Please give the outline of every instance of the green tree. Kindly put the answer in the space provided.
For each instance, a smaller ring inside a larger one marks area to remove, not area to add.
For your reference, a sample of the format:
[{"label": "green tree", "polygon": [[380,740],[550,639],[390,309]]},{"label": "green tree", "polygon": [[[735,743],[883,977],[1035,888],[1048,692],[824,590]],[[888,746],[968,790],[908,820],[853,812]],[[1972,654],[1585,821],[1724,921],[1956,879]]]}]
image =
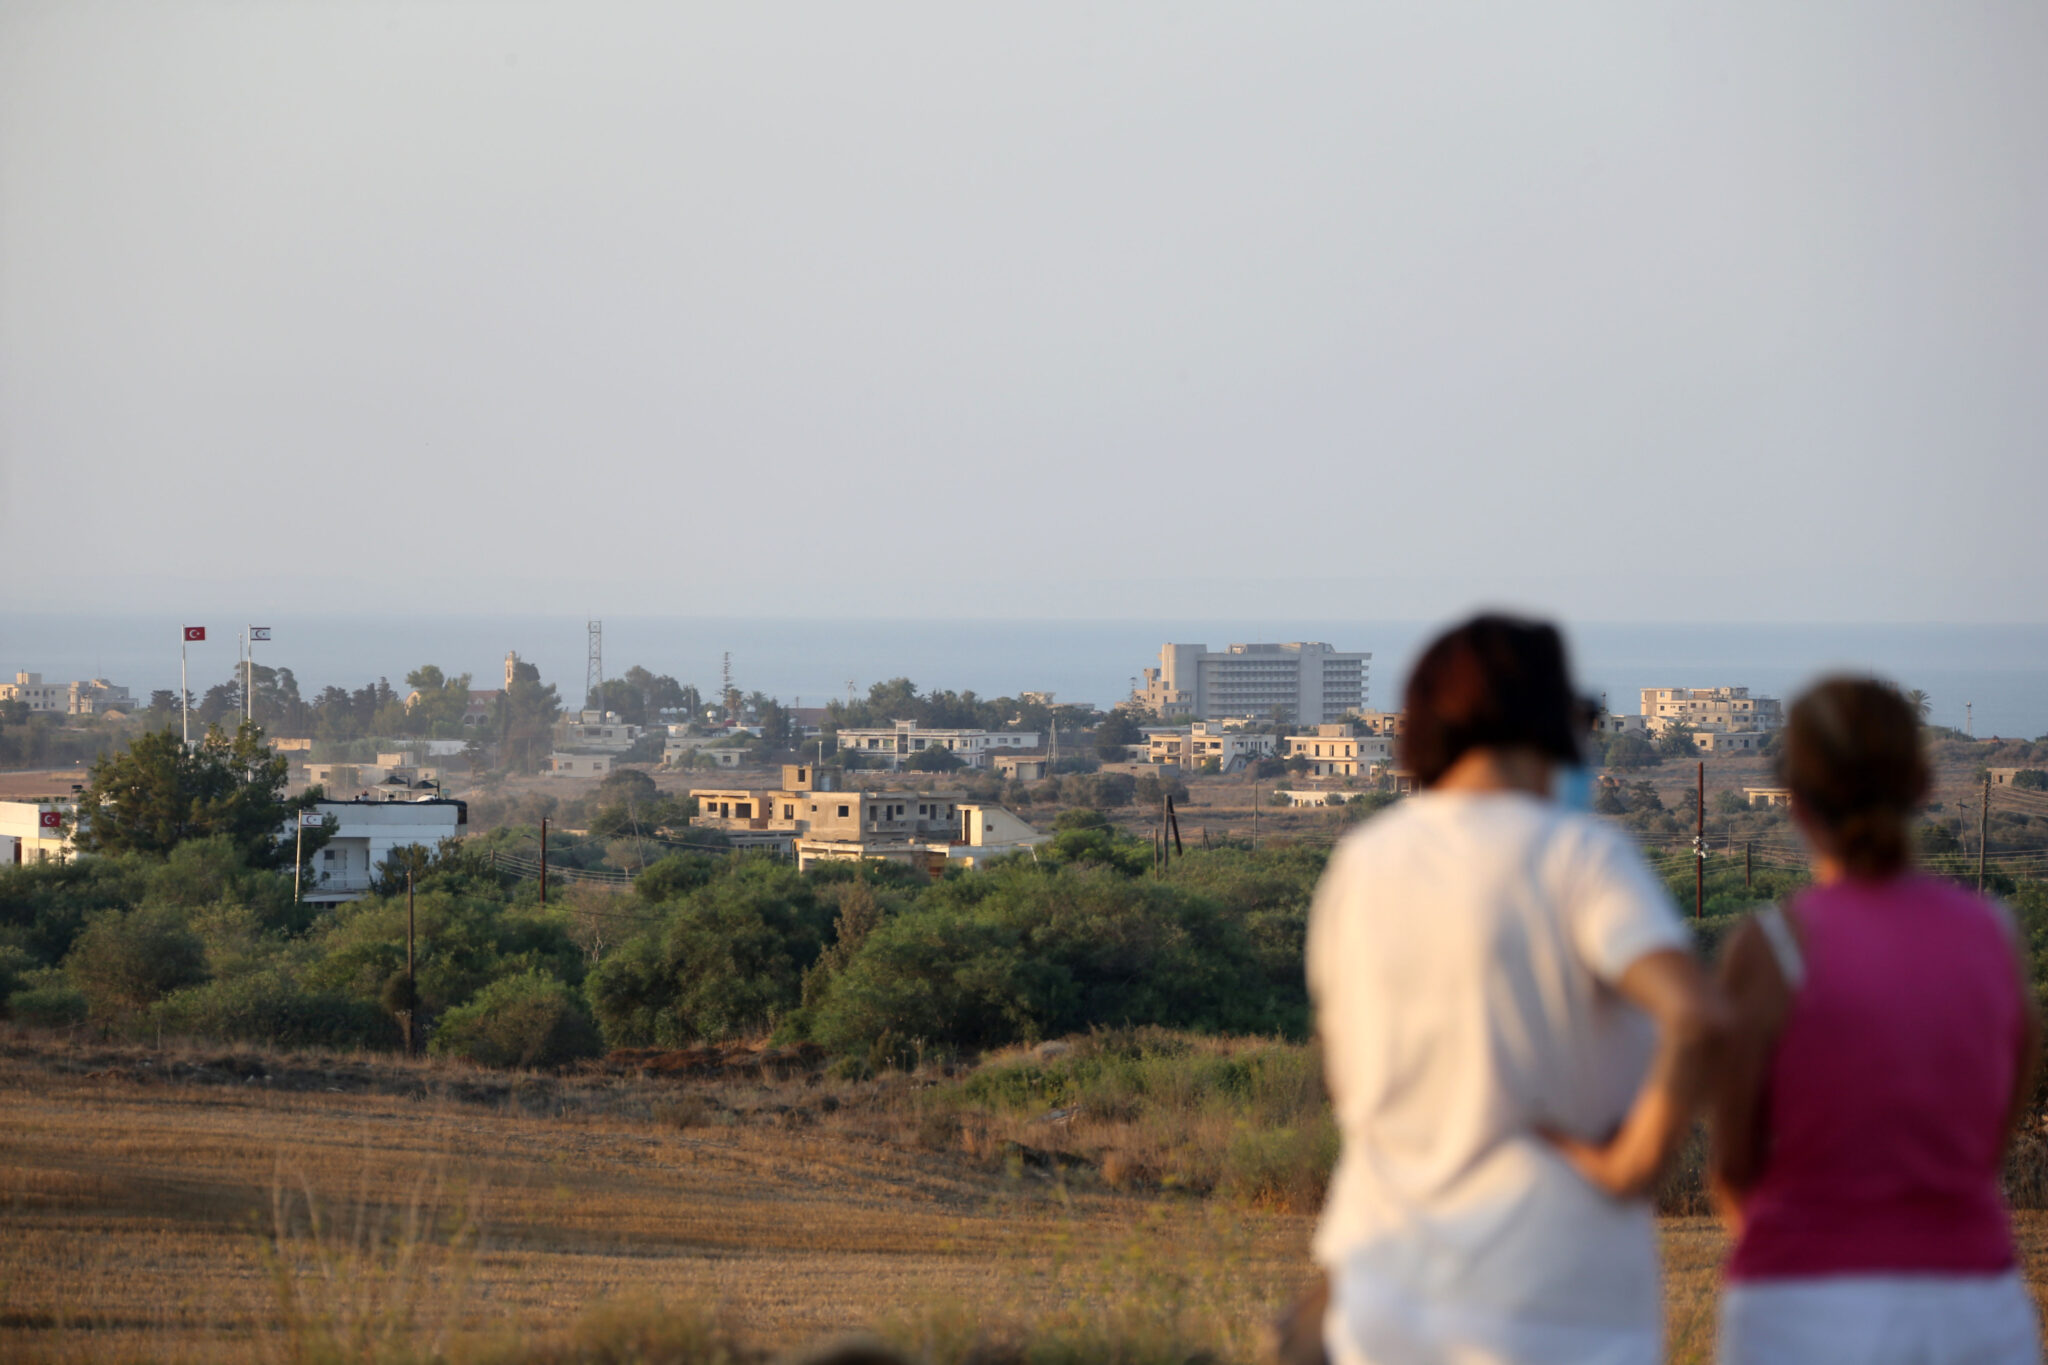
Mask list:
[{"label": "green tree", "polygon": [[515,665],[512,684],[498,700],[494,720],[499,739],[500,762],[512,771],[531,772],[536,770],[552,750],[552,727],[562,708],[555,685],[542,685],[537,667],[522,660]]},{"label": "green tree", "polygon": [[943,747],[933,745],[919,751],[904,763],[905,768],[912,771],[940,773],[953,771],[961,766],[961,761],[954,752]]},{"label": "green tree", "polygon": [[436,666],[428,664],[407,674],[405,683],[413,690],[405,702],[405,726],[408,731],[419,735],[451,737],[460,733],[462,718],[468,706],[472,675],[464,674],[449,678]]},{"label": "green tree", "polygon": [[1140,728],[1126,711],[1119,709],[1109,713],[1095,729],[1094,745],[1097,755],[1105,761],[1119,761],[1123,759],[1125,746],[1140,743],[1144,737]]},{"label": "green tree", "polygon": [[1903,698],[1919,720],[1924,723],[1931,713],[1931,695],[1923,689],[1911,689],[1902,693]]},{"label": "green tree", "polygon": [[[269,749],[259,728],[244,722],[232,736],[213,726],[199,745],[189,748],[169,729],[139,736],[126,753],[105,755],[93,764],[88,788],[80,800],[75,844],[82,852],[137,853],[161,859],[189,840],[226,835],[245,866],[264,868],[290,865],[294,841],[280,837],[298,811],[311,807],[321,796],[316,788],[295,799],[284,797],[290,761]],[[328,838],[325,830],[306,836],[303,851],[309,858]]]},{"label": "green tree", "polygon": [[169,907],[149,907],[126,914],[111,912],[94,917],[66,957],[66,972],[85,996],[95,1018],[119,1018],[139,1011],[173,990],[198,983],[206,978],[205,951],[200,938],[185,926],[183,912]]},{"label": "green tree", "polygon": [[1688,721],[1673,720],[1666,723],[1655,742],[1657,751],[1661,756],[1683,758],[1697,755],[1698,749],[1694,738],[1697,728]]},{"label": "green tree", "polygon": [[1655,766],[1662,762],[1663,756],[1655,745],[1642,733],[1626,732],[1613,736],[1606,744],[1603,755],[1603,765],[1610,769],[1618,769]]}]

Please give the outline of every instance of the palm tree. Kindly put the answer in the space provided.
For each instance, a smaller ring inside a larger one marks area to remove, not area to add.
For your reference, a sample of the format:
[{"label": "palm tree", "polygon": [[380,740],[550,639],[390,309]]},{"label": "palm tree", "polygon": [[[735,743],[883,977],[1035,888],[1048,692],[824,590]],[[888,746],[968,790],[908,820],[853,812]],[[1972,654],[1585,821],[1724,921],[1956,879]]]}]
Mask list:
[{"label": "palm tree", "polygon": [[1903,698],[1921,722],[1925,723],[1931,711],[1931,697],[1925,690],[1911,689],[1903,693]]}]

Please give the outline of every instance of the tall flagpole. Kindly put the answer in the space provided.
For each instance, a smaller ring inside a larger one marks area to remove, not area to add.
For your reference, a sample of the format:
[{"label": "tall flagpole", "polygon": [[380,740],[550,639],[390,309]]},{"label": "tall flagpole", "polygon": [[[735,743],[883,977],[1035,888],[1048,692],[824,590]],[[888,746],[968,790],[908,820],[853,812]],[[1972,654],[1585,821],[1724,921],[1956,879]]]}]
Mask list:
[{"label": "tall flagpole", "polygon": [[181,677],[180,700],[183,744],[189,749],[189,689],[187,675],[187,651],[188,633],[186,628],[181,625]]}]

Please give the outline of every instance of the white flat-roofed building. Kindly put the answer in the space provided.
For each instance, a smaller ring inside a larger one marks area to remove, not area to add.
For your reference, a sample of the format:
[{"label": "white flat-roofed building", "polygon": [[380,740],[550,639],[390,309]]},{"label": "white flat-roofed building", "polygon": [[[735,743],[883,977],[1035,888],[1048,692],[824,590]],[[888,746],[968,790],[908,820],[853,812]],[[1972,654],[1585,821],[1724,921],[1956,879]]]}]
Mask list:
[{"label": "white flat-roofed building", "polygon": [[31,863],[62,860],[69,856],[76,815],[75,798],[65,797],[0,802],[0,837],[11,842],[0,853],[8,863]]},{"label": "white flat-roofed building", "polygon": [[899,721],[889,727],[842,728],[838,733],[839,750],[897,770],[921,752],[936,748],[950,752],[964,767],[987,768],[996,753],[1038,750],[1042,741],[1038,732],[942,728],[924,728],[914,721]]},{"label": "white flat-roofed building", "polygon": [[1214,652],[1204,644],[1167,643],[1160,651],[1160,667],[1144,670],[1144,686],[1134,695],[1148,709],[1166,719],[1207,720],[1236,715],[1264,719],[1277,713],[1301,725],[1332,723],[1364,708],[1369,698],[1369,653],[1338,651],[1324,642],[1233,644]]},{"label": "white flat-roofed building", "polygon": [[[368,895],[378,866],[395,850],[413,844],[432,850],[445,839],[462,835],[467,825],[466,803],[457,799],[429,798],[384,800],[320,801],[311,809],[321,817],[338,822],[334,834],[309,862],[302,890],[303,899],[310,903],[334,904]],[[287,841],[296,837],[296,831],[288,824],[279,836]]]}]

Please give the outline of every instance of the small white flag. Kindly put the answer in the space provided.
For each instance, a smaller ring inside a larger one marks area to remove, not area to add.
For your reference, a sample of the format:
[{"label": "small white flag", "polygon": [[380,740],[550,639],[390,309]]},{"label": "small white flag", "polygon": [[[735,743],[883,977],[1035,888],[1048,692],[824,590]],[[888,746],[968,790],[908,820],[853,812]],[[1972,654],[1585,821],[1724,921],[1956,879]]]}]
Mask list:
[{"label": "small white flag", "polygon": [[324,817],[320,812],[313,810],[301,811],[300,823],[304,827],[318,827],[324,824]]},{"label": "small white flag", "polygon": [[249,638],[251,642],[268,642],[271,637],[271,628],[250,626],[249,631]]}]

